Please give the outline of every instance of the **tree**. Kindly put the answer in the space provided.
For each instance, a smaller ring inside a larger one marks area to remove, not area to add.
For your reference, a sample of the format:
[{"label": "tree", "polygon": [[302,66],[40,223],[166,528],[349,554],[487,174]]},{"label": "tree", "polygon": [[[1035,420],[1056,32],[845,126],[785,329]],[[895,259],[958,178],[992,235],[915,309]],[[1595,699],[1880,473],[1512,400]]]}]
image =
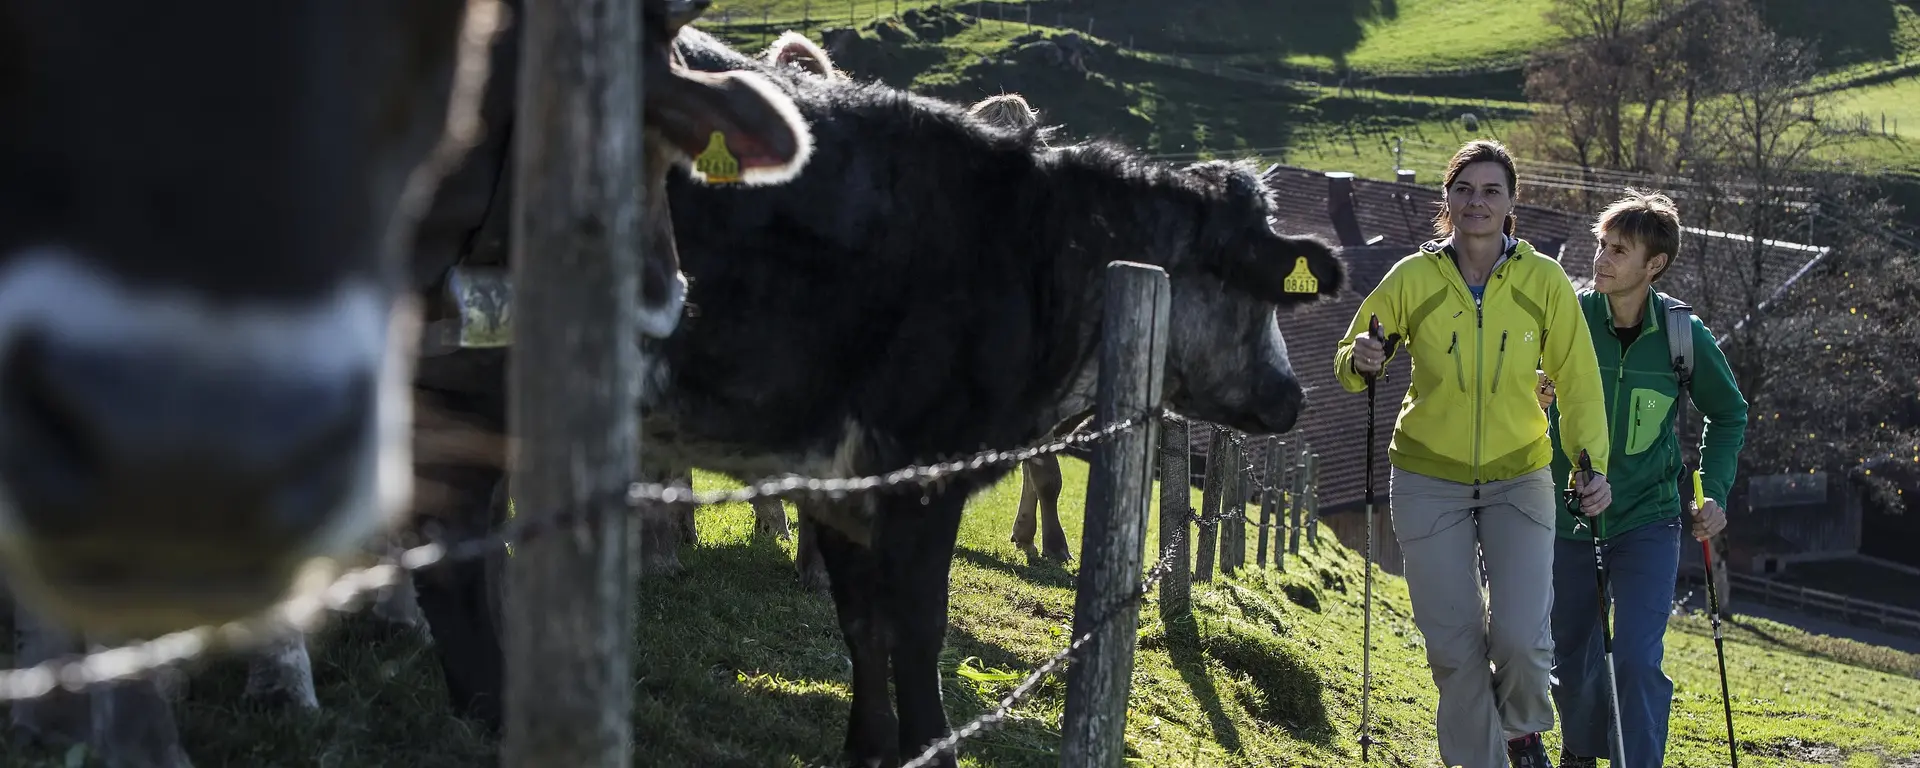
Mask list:
[{"label": "tree", "polygon": [[1900,211],[1858,183],[1822,201],[1822,220],[1835,235],[1831,252],[1768,311],[1770,318],[1763,333],[1742,332],[1742,387],[1751,403],[1743,472],[1763,474],[1827,471],[1864,485],[1887,509],[1903,509],[1892,469],[1920,467],[1920,322],[1910,310],[1911,297],[1920,292],[1920,244],[1892,227]]}]

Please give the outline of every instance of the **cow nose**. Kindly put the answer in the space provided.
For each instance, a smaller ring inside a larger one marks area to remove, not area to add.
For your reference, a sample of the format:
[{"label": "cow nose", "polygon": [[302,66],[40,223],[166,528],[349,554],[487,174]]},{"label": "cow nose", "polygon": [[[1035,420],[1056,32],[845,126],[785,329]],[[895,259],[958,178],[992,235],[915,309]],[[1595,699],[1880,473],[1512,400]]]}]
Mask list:
[{"label": "cow nose", "polygon": [[1304,391],[1298,380],[1290,375],[1281,377],[1263,377],[1256,382],[1254,389],[1254,399],[1262,425],[1271,434],[1283,433],[1291,430],[1298,418],[1305,400]]},{"label": "cow nose", "polygon": [[265,365],[216,364],[179,353],[128,345],[72,343],[27,330],[7,348],[0,385],[0,475],[21,527],[30,539],[50,545],[65,542],[99,560],[122,557],[121,569],[154,556],[174,560],[197,542],[256,548],[256,553],[227,553],[214,559],[229,565],[251,556],[282,555],[322,527],[349,491],[362,444],[373,425],[372,375],[304,376]]}]

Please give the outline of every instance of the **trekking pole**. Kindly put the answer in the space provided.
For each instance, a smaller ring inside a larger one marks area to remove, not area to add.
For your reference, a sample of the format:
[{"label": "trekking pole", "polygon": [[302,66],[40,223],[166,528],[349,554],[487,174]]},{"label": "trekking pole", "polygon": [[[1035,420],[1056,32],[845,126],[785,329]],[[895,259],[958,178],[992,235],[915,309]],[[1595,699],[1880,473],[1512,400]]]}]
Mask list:
[{"label": "trekking pole", "polygon": [[[1359,743],[1361,747],[1363,765],[1367,760],[1372,741],[1370,727],[1370,639],[1374,546],[1375,483],[1374,478],[1376,422],[1376,374],[1367,375],[1367,398],[1365,492],[1366,531],[1364,612],[1363,627],[1363,677],[1362,722]],[[1376,314],[1369,318],[1369,336],[1382,344],[1385,351],[1382,363],[1383,374],[1386,356],[1390,356],[1400,337],[1396,334],[1383,338],[1381,325]]]},{"label": "trekking pole", "polygon": [[1579,471],[1574,487],[1566,491],[1568,511],[1579,521],[1586,525],[1592,537],[1594,556],[1600,624],[1603,635],[1604,658],[1607,674],[1611,721],[1612,755],[1609,761],[1615,763],[1624,762],[1624,744],[1609,618],[1609,602],[1607,592],[1607,576],[1603,558],[1602,539],[1598,531],[1599,516],[1588,518],[1582,514],[1578,486],[1582,480],[1590,481],[1592,476],[1591,459],[1583,448],[1578,457]]},{"label": "trekking pole", "polygon": [[[1718,663],[1728,741],[1731,768],[1739,768],[1725,662],[1724,646],[1719,603],[1713,572],[1713,558],[1710,538],[1701,541],[1706,585],[1709,601],[1711,625]],[[1696,514],[1704,501],[1702,470],[1696,469],[1692,472],[1692,481]]]}]

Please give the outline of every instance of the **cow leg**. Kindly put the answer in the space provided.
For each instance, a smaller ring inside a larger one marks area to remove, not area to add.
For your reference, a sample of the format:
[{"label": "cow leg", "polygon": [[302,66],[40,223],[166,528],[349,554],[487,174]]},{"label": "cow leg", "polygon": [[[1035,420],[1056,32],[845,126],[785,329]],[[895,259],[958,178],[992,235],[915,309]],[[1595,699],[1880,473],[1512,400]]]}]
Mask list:
[{"label": "cow leg", "polygon": [[756,533],[773,535],[783,542],[792,537],[784,504],[781,499],[774,497],[757,497],[750,502],[755,513]]},{"label": "cow leg", "polygon": [[[503,686],[503,663],[495,591],[496,558],[473,558],[464,560],[438,563],[415,572],[414,586],[433,641],[436,645],[452,709],[459,715],[479,721],[492,734],[501,728]],[[445,515],[438,519],[444,524],[441,536],[449,541],[462,541],[484,535],[497,528],[505,507],[494,503],[503,472],[484,466],[423,465],[415,469],[423,483],[435,484],[445,492]]]},{"label": "cow leg", "polygon": [[889,632],[880,611],[878,562],[872,550],[848,539],[835,529],[802,519],[803,535],[807,527],[814,527],[821,561],[829,575],[829,585],[852,664],[852,698],[844,748],[851,764],[862,768],[897,765],[900,758],[896,723],[888,689],[888,658]]},{"label": "cow leg", "polygon": [[[43,696],[14,702],[9,709],[10,728],[25,741],[53,747],[62,747],[86,741],[90,734],[91,706],[86,693],[74,693],[58,687]],[[83,652],[85,647],[79,636],[57,626],[34,613],[26,606],[16,601],[14,605],[15,666],[23,668]]]},{"label": "cow leg", "polygon": [[795,561],[800,583],[803,589],[814,592],[827,592],[831,586],[829,572],[820,552],[818,540],[821,524],[807,513],[807,502],[797,502],[799,532],[797,541]]},{"label": "cow leg", "polygon": [[1063,530],[1059,514],[1059,500],[1064,485],[1057,455],[1045,454],[1023,463],[1027,471],[1026,484],[1033,488],[1038,498],[1042,522],[1042,551],[1046,557],[1064,562],[1072,559],[1071,551]]},{"label": "cow leg", "polygon": [[182,747],[171,701],[153,679],[136,679],[105,684],[90,691],[92,726],[88,741],[88,748],[110,768],[192,768],[192,763]]},{"label": "cow leg", "polygon": [[387,631],[397,634],[410,634],[421,629],[425,621],[420,609],[411,574],[402,571],[395,584],[377,591],[372,603],[370,612],[383,623]]},{"label": "cow leg", "polygon": [[310,711],[317,710],[319,705],[311,672],[310,658],[304,634],[288,628],[282,637],[275,638],[260,648],[250,652],[248,680],[244,694],[248,698],[269,703],[274,706],[291,706]]},{"label": "cow leg", "polygon": [[[948,595],[950,568],[966,494],[961,488],[949,487],[930,491],[924,502],[912,496],[886,495],[879,500],[881,510],[875,533],[874,549],[881,561],[886,601],[882,608],[893,629],[893,678],[900,725],[899,741],[909,756],[949,733],[942,700],[939,660],[948,621]],[[954,752],[945,752],[932,764],[941,768],[952,768],[957,764]]]},{"label": "cow leg", "polygon": [[1039,494],[1035,486],[1033,463],[1036,459],[1029,459],[1019,463],[1022,480],[1021,494],[1010,540],[1014,544],[1022,550],[1031,554],[1034,550],[1034,540],[1037,526],[1036,517],[1036,510]]},{"label": "cow leg", "polygon": [[[642,578],[675,575],[684,570],[679,554],[680,545],[693,542],[695,537],[693,519],[694,504],[668,504],[643,500],[637,504],[635,512],[639,527],[639,573]],[[651,482],[667,484],[688,484],[690,475],[676,471],[657,472],[643,467],[640,474]]]}]

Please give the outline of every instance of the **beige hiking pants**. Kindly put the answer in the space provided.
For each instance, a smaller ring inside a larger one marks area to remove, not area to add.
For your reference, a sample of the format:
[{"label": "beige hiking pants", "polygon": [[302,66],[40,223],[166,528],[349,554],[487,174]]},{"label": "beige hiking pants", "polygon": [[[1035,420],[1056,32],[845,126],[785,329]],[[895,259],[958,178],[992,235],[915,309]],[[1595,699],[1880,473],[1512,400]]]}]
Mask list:
[{"label": "beige hiking pants", "polygon": [[[1402,549],[1415,621],[1425,640],[1428,663],[1439,692],[1437,727],[1443,765],[1470,768],[1507,768],[1506,739],[1549,730],[1555,722],[1548,684],[1553,649],[1550,622],[1555,495],[1549,470],[1544,468],[1511,480],[1481,483],[1477,500],[1472,486],[1393,469],[1391,475],[1392,529]],[[1483,601],[1480,559],[1485,558],[1489,600]]]}]

